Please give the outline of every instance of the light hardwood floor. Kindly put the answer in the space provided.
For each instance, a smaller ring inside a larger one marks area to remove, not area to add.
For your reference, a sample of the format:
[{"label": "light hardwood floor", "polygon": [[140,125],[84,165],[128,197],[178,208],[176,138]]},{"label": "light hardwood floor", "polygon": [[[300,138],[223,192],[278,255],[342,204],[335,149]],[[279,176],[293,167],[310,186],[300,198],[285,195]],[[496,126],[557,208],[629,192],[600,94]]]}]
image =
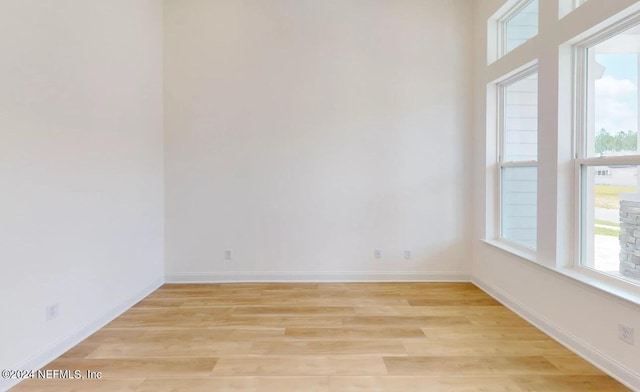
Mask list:
[{"label": "light hardwood floor", "polygon": [[252,391],[357,392],[390,391],[397,392],[420,391],[628,391],[623,386],[545,335],[470,283],[346,283],[342,284],[251,284],[165,285],[77,346],[48,365],[48,369],[89,370],[102,373],[101,380],[27,380],[15,387],[14,391],[127,391],[147,392]]}]

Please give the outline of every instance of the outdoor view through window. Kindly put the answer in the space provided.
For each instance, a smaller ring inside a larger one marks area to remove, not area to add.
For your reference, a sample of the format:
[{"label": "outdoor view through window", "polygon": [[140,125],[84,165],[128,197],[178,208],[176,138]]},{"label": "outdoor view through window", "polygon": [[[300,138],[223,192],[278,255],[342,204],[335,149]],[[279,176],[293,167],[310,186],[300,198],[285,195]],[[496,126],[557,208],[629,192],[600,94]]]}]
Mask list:
[{"label": "outdoor view through window", "polygon": [[582,265],[604,273],[640,283],[640,147],[638,142],[639,116],[639,88],[638,79],[640,68],[640,26],[636,26],[586,49],[586,122],[584,142],[585,153],[582,168],[582,241]]}]

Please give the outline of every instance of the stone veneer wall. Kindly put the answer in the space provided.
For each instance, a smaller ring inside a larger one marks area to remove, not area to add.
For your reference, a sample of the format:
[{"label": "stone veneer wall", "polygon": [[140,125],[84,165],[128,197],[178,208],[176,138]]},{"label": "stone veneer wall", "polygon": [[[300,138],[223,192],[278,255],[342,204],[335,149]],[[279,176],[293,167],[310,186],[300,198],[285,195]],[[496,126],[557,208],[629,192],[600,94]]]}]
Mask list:
[{"label": "stone veneer wall", "polygon": [[622,275],[640,279],[640,202],[636,201],[620,200],[620,263],[619,270]]}]

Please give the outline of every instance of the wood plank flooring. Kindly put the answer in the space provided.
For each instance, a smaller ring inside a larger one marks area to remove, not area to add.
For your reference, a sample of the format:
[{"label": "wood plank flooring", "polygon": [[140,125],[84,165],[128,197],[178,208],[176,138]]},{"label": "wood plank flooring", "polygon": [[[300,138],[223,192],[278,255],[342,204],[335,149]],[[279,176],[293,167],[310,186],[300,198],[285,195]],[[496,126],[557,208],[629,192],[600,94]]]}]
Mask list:
[{"label": "wood plank flooring", "polygon": [[102,372],[101,380],[27,380],[15,387],[13,391],[126,391],[131,392],[266,391],[342,392],[479,391],[610,391],[629,391],[625,387],[575,355],[520,318],[470,283],[345,283],[341,284],[166,284],[45,368]]}]

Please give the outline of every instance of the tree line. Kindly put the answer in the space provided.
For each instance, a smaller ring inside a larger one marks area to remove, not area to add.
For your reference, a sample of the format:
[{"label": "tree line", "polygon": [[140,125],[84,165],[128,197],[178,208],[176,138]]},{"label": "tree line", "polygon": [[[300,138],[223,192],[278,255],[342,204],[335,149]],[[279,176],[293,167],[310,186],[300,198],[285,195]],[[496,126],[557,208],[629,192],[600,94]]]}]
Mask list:
[{"label": "tree line", "polygon": [[620,131],[614,135],[610,134],[607,130],[601,129],[597,134],[595,140],[595,152],[598,154],[603,154],[607,152],[628,151],[637,151],[637,132],[630,131]]}]

